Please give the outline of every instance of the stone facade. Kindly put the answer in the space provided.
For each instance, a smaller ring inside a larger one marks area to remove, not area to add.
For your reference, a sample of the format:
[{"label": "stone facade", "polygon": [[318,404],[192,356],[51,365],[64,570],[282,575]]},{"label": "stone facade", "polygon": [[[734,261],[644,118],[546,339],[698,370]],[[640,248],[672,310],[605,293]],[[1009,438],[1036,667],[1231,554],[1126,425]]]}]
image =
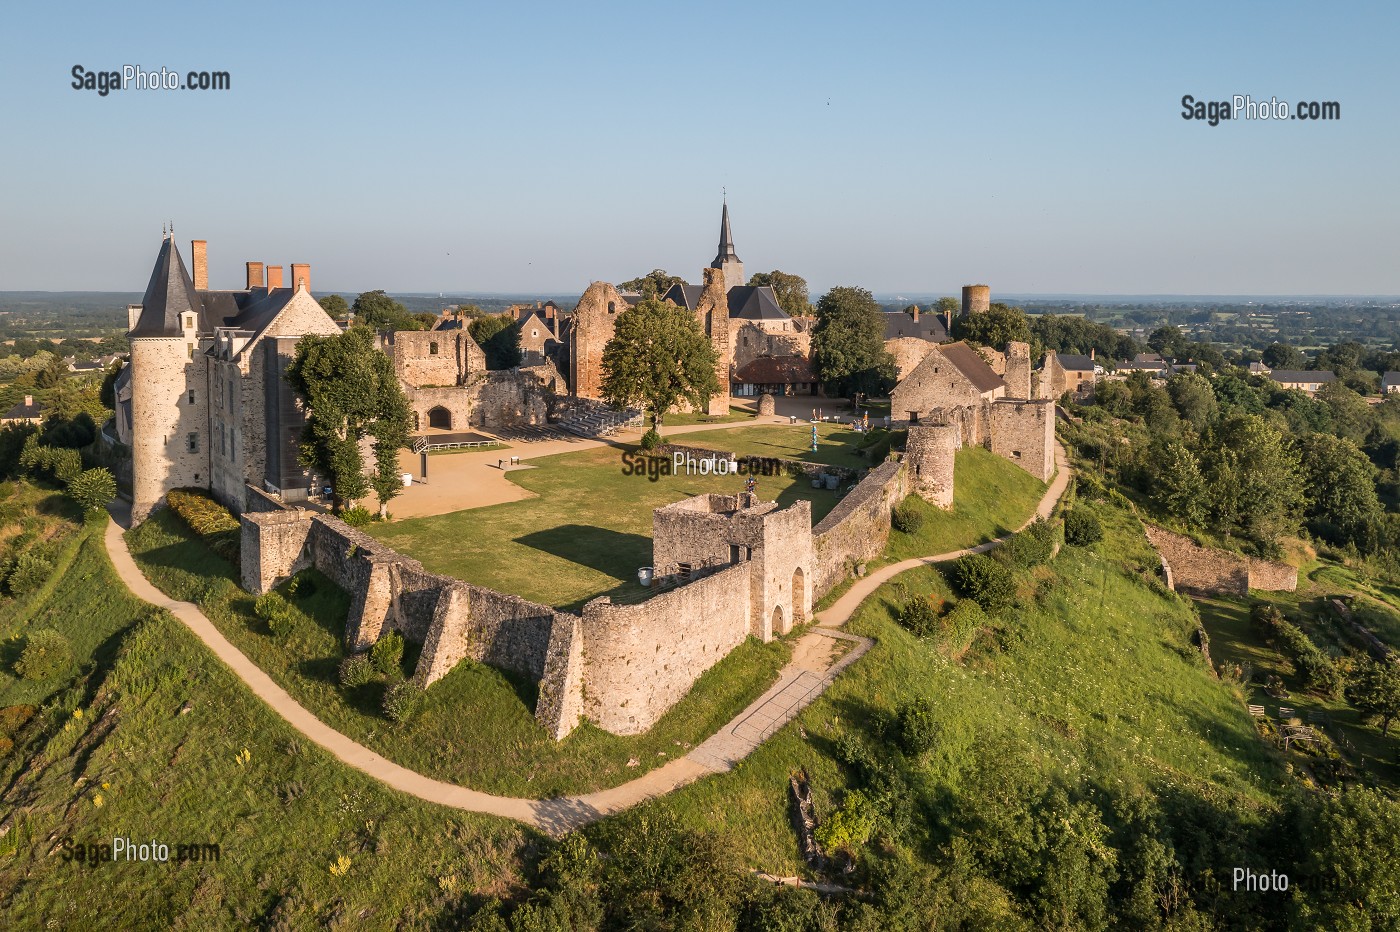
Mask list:
[{"label": "stone facade", "polygon": [[916,337],[902,337],[894,339],[886,340],[884,346],[894,359],[897,380],[904,380],[925,359],[936,346],[933,342]]},{"label": "stone facade", "polygon": [[988,448],[995,454],[1009,460],[1043,482],[1048,482],[1055,471],[1055,402],[1047,400],[1027,401],[1001,399],[990,406],[991,419],[988,434]]},{"label": "stone facade", "polygon": [[1295,591],[1297,583],[1297,569],[1289,564],[1246,557],[1226,551],[1200,546],[1188,537],[1145,523],[1144,528],[1149,540],[1163,561],[1169,586],[1177,591],[1198,595],[1224,594],[1240,597],[1247,596],[1251,588],[1266,591]]},{"label": "stone facade", "polygon": [[707,268],[703,271],[704,281],[703,289],[696,311],[697,319],[710,341],[716,355],[715,371],[716,381],[720,388],[719,392],[709,399],[707,413],[711,415],[728,415],[730,402],[730,372],[734,361],[725,277],[725,271],[717,268]]},{"label": "stone facade", "polygon": [[1032,367],[1029,343],[1013,341],[1006,346],[1004,370],[1000,373],[1006,383],[1006,398],[1030,400],[1036,396],[1033,390]]},{"label": "stone facade", "polygon": [[953,504],[955,460],[956,453],[962,446],[961,429],[957,424],[942,426],[910,426],[908,433],[905,458],[910,491],[940,508],[951,509]]},{"label": "stone facade", "polygon": [[917,423],[922,416],[938,409],[969,406],[974,407],[1006,395],[1006,384],[970,346],[960,343],[930,346],[924,358],[896,387],[891,395],[892,417]]},{"label": "stone facade", "polygon": [[627,303],[614,286],[605,282],[593,282],[582,295],[570,318],[568,337],[569,379],[571,393],[579,397],[601,399],[603,349],[614,334],[616,317],[627,309]]},{"label": "stone facade", "polygon": [[984,313],[990,309],[990,289],[988,285],[979,284],[962,286],[962,302],[961,313],[964,315]]},{"label": "stone facade", "polygon": [[818,599],[850,576],[854,565],[874,558],[883,552],[889,536],[892,511],[908,494],[907,473],[902,462],[888,461],[871,470],[812,531],[814,559],[814,589]]},{"label": "stone facade", "polygon": [[465,328],[448,328],[431,331],[401,331],[378,334],[378,346],[389,355],[411,409],[414,431],[433,429],[463,431],[473,428],[505,428],[546,424],[559,373],[547,359],[535,367],[510,370],[487,370],[485,355]]}]

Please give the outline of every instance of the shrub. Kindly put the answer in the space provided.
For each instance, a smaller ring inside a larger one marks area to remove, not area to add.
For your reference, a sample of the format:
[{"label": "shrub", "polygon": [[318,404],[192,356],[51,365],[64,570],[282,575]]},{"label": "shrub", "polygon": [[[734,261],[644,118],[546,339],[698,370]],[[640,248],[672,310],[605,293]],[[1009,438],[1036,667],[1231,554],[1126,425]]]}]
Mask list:
[{"label": "shrub", "polygon": [[987,617],[981,606],[975,600],[965,599],[959,601],[941,620],[945,635],[951,643],[961,644],[987,623]]},{"label": "shrub", "polygon": [[86,511],[97,511],[105,508],[116,496],[117,490],[115,480],[110,471],[105,468],[97,468],[84,471],[70,481],[66,493]]},{"label": "shrub", "polygon": [[396,682],[385,691],[383,702],[383,710],[386,716],[396,722],[402,723],[411,718],[419,709],[423,701],[424,691],[415,684],[409,681]]},{"label": "shrub", "polygon": [[293,607],[278,592],[270,592],[258,597],[254,604],[254,613],[267,624],[270,634],[280,637],[290,632],[295,624],[295,616]]},{"label": "shrub", "polygon": [[213,550],[219,555],[233,563],[238,564],[241,529],[239,521],[227,509],[201,490],[177,489],[167,494],[167,502],[173,512]]},{"label": "shrub", "polygon": [[17,675],[25,680],[43,680],[52,678],[67,668],[72,662],[71,648],[68,639],[54,629],[45,628],[33,631],[26,639],[26,644],[14,668]]},{"label": "shrub", "polygon": [[277,612],[265,620],[270,633],[276,637],[283,637],[290,633],[295,626],[295,617],[289,605],[286,609]]},{"label": "shrub", "polygon": [[817,841],[827,852],[844,851],[850,853],[867,841],[875,829],[878,815],[874,802],[859,790],[851,790],[846,795],[841,808],[833,813],[818,826],[814,834]]},{"label": "shrub", "polygon": [[897,730],[899,744],[906,754],[913,758],[932,750],[936,743],[940,729],[933,704],[927,697],[918,697],[902,705],[897,712]]},{"label": "shrub", "polygon": [[1056,527],[1045,519],[1038,519],[1024,530],[1012,536],[993,552],[994,558],[1010,566],[1021,568],[1028,568],[1045,563],[1049,560],[1054,550],[1056,539]]},{"label": "shrub", "polygon": [[34,705],[14,705],[0,709],[0,736],[13,737],[34,715],[38,711]]},{"label": "shrub", "polygon": [[909,600],[901,609],[897,620],[899,624],[917,637],[923,638],[931,636],[937,632],[939,625],[938,614],[930,600],[925,597],[916,597]]},{"label": "shrub", "polygon": [[7,583],[10,593],[16,596],[26,595],[43,585],[53,571],[53,564],[41,554],[33,551],[26,551],[20,554],[8,576]]},{"label": "shrub", "polygon": [[65,483],[69,483],[78,477],[83,472],[81,456],[76,449],[66,448],[54,448],[49,456],[49,468],[54,478]]},{"label": "shrub", "polygon": [[1067,512],[1064,519],[1065,537],[1066,543],[1075,546],[1088,546],[1101,540],[1103,536],[1102,527],[1097,517],[1092,513],[1082,508],[1074,508]]},{"label": "shrub", "polygon": [[351,689],[364,685],[372,680],[376,674],[369,657],[363,653],[356,653],[343,659],[339,667],[339,683],[343,688]]},{"label": "shrub", "polygon": [[1325,697],[1336,698],[1343,688],[1342,676],[1329,657],[1317,647],[1304,631],[1287,620],[1275,605],[1259,604],[1251,612],[1251,626],[1262,638],[1278,647],[1291,661],[1305,689]]},{"label": "shrub", "polygon": [[653,428],[649,428],[643,435],[640,442],[641,450],[650,451],[654,449],[662,443],[661,435]]},{"label": "shrub", "polygon": [[385,675],[393,675],[401,672],[401,663],[404,650],[404,641],[400,633],[394,629],[383,634],[380,638],[371,648],[369,654],[371,663],[378,672]]},{"label": "shrub", "polygon": [[315,583],[309,575],[299,574],[289,581],[285,588],[286,596],[303,600],[311,598],[317,591]]},{"label": "shrub", "polygon": [[907,534],[914,534],[922,527],[924,519],[923,514],[914,503],[907,499],[893,509],[891,522],[894,529]]},{"label": "shrub", "polygon": [[952,573],[954,584],[963,595],[974,600],[987,612],[997,612],[1010,605],[1015,595],[1015,586],[1010,572],[1005,565],[983,554],[967,554],[954,562]]},{"label": "shrub", "polygon": [[339,518],[350,526],[357,528],[365,527],[374,520],[374,515],[366,508],[361,505],[342,510]]}]

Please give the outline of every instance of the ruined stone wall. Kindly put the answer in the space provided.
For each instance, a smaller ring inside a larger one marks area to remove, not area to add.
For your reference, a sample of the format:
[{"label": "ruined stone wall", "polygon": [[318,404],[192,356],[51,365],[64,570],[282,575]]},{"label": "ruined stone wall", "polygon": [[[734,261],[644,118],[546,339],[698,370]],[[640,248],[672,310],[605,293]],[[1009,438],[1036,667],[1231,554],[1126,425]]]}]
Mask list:
[{"label": "ruined stone wall", "polygon": [[703,289],[697,305],[697,318],[708,336],[716,354],[715,373],[720,390],[708,400],[707,413],[714,415],[728,415],[730,402],[730,374],[734,361],[734,353],[728,308],[727,288],[725,284],[725,271],[706,267],[703,271]]},{"label": "ruined stone wall", "polygon": [[1169,565],[1176,591],[1202,595],[1225,594],[1243,597],[1247,596],[1249,587],[1249,564],[1244,557],[1224,551],[1203,547],[1186,537],[1145,523],[1144,528],[1148,538],[1163,560]]},{"label": "ruined stone wall", "polygon": [[487,371],[484,353],[465,328],[439,331],[399,331],[380,334],[380,347],[392,358],[395,375],[407,386],[420,387],[455,386],[465,384],[472,376]]},{"label": "ruined stone wall", "polygon": [[247,511],[240,516],[241,530],[240,569],[243,588],[256,595],[263,595],[291,575],[311,564],[307,542],[312,526],[312,513],[296,510],[272,511]]},{"label": "ruined stone wall", "polygon": [[580,397],[601,398],[602,374],[601,370],[603,349],[614,333],[616,316],[626,310],[627,304],[614,286],[605,282],[593,282],[581,297],[573,313],[569,345],[569,380],[571,393]]},{"label": "ruined stone wall", "polygon": [[745,640],[749,632],[749,566],[741,563],[633,605],[614,605],[604,596],[585,604],[581,623],[584,690],[583,715],[605,730],[620,735],[640,734],[653,726],[662,715],[688,693],[697,678]]},{"label": "ruined stone wall", "polygon": [[883,551],[888,539],[892,509],[907,495],[906,472],[902,463],[889,461],[876,467],[819,523],[812,529],[814,554],[812,587],[813,599],[819,599],[848,576],[851,564],[871,559]]},{"label": "ruined stone wall", "polygon": [[1248,558],[1249,588],[1264,591],[1295,591],[1297,586],[1298,569],[1289,564],[1255,558]]},{"label": "ruined stone wall", "polygon": [[[796,356],[810,357],[811,332],[800,319],[793,319],[791,328],[774,332],[766,330],[753,322],[738,318],[730,318],[731,342],[735,370],[742,369],[754,360],[765,357]],[[926,341],[918,341],[927,345]]]},{"label": "ruined stone wall", "polygon": [[976,406],[983,402],[983,393],[955,366],[943,354],[937,346],[932,346],[923,361],[904,379],[897,385],[891,395],[891,416],[897,420],[914,420],[911,414],[920,415],[941,408]]},{"label": "ruined stone wall", "polygon": [[999,399],[990,405],[988,445],[993,453],[1014,463],[1042,482],[1049,481],[1055,470],[1054,402],[1049,400],[1025,401]]},{"label": "ruined stone wall", "polygon": [[897,372],[897,380],[903,380],[916,368],[937,344],[917,337],[901,337],[884,341],[885,349],[893,356]]},{"label": "ruined stone wall", "polygon": [[911,426],[908,431],[905,459],[909,491],[942,509],[951,509],[953,504],[955,464],[956,453],[962,446],[961,429],[957,424],[943,426]]},{"label": "ruined stone wall", "polygon": [[450,414],[452,431],[463,431],[473,428],[499,428],[545,424],[548,419],[552,394],[545,384],[532,372],[521,370],[502,370],[479,373],[460,386],[428,387],[403,386],[414,417],[414,430],[425,430],[429,427],[432,408],[443,408]]}]

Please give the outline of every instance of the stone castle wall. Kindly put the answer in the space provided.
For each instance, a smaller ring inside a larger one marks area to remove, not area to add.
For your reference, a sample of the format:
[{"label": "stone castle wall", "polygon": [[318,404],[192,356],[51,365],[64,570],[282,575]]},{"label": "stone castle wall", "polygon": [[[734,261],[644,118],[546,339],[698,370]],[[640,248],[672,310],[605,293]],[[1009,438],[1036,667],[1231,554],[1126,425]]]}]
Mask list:
[{"label": "stone castle wall", "polygon": [[907,496],[906,472],[902,463],[889,461],[876,467],[820,522],[812,529],[813,563],[813,599],[819,599],[849,575],[851,564],[872,559],[882,552],[888,540],[892,509]]},{"label": "stone castle wall", "polygon": [[613,285],[605,282],[593,282],[581,297],[571,317],[571,328],[569,336],[569,378],[571,393],[578,397],[601,398],[602,370],[602,356],[604,348],[614,333],[616,317],[627,309],[627,304]]},{"label": "stone castle wall", "polygon": [[884,341],[884,346],[894,359],[897,380],[904,380],[932,350],[936,344],[918,337],[899,337]]},{"label": "stone castle wall", "polygon": [[1042,482],[1048,482],[1055,470],[1055,403],[1049,400],[1025,401],[999,399],[990,406],[990,421],[988,433],[988,446],[993,453],[1012,462]]},{"label": "stone castle wall", "polygon": [[201,353],[191,330],[189,337],[144,337],[131,339],[132,406],[133,521],[140,523],[171,489],[186,487],[210,487],[209,430],[205,369],[207,358]]},{"label": "stone castle wall", "polygon": [[1005,356],[1005,370],[1000,373],[1006,383],[1006,398],[1027,400],[1036,397],[1033,387],[1032,366],[1029,343],[1012,341],[1007,344]]},{"label": "stone castle wall", "polygon": [[1292,565],[1246,557],[1226,551],[1200,546],[1188,537],[1155,526],[1143,524],[1147,537],[1169,569],[1168,577],[1176,591],[1201,595],[1223,594],[1244,597],[1251,588],[1269,591],[1294,591],[1297,583],[1297,570]]},{"label": "stone castle wall", "polygon": [[961,428],[955,424],[944,426],[911,426],[908,431],[905,459],[910,491],[940,508],[950,509],[953,504],[956,453],[962,446]]}]

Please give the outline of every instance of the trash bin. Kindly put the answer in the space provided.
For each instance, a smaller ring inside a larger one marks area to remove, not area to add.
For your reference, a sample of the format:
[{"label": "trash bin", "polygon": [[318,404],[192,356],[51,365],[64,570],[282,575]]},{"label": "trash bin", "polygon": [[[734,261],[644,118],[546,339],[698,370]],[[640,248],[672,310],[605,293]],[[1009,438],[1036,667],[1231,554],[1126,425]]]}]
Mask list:
[{"label": "trash bin", "polygon": [[413,483],[413,477],[411,473],[403,473],[401,477],[403,486],[406,487],[410,487]]},{"label": "trash bin", "polygon": [[650,587],[652,582],[653,574],[653,567],[643,567],[638,569],[637,573],[639,583],[645,587]]}]

